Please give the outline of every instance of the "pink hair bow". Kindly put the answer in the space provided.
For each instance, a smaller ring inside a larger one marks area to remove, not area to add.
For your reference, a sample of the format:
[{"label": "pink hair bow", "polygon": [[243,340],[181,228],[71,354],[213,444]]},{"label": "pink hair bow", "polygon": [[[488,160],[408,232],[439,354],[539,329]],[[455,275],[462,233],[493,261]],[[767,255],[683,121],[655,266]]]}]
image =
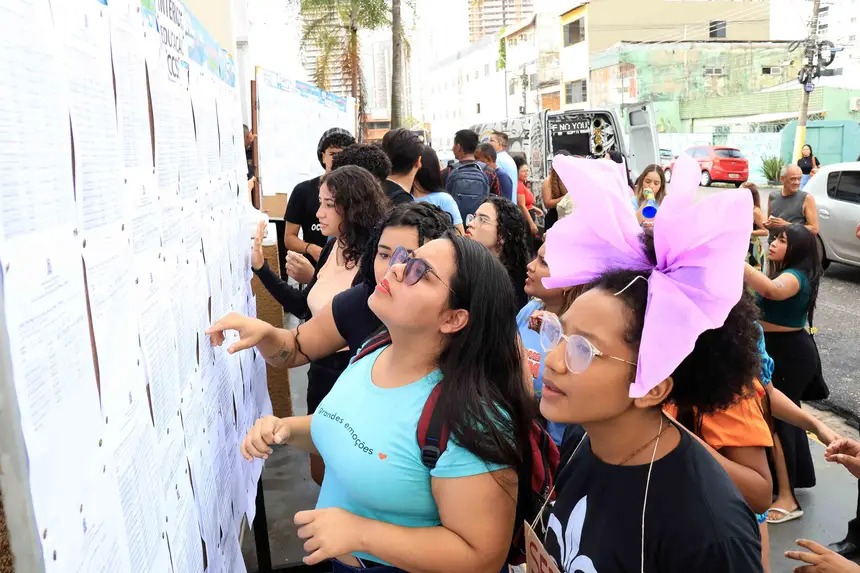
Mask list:
[{"label": "pink hair bow", "polygon": [[670,189],[654,220],[654,237],[657,265],[650,264],[640,243],[641,228],[634,211],[626,185],[612,165],[606,162],[564,157],[554,158],[553,166],[571,195],[576,208],[573,213],[558,221],[547,234],[546,258],[552,275],[542,281],[547,288],[562,288],[591,282],[608,269],[651,271],[643,333],[640,345],[636,378],[630,389],[630,397],[641,397],[672,374],[693,349],[697,339],[703,332],[723,325],[730,311],[739,301],[743,288],[744,262],[752,228],[752,197],[746,190],[718,192],[696,203],[695,198],[701,173],[699,164],[688,155],[681,155],[675,163]]}]

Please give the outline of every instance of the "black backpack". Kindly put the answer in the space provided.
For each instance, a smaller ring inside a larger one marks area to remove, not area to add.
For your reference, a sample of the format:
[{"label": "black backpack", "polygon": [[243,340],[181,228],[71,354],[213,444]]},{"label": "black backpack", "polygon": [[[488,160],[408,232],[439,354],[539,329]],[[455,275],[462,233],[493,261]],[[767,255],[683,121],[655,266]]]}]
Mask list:
[{"label": "black backpack", "polygon": [[[514,531],[507,561],[511,565],[520,565],[526,562],[526,553],[523,522],[533,523],[545,505],[548,497],[554,498],[554,481],[560,462],[559,450],[550,436],[538,422],[534,420],[530,429],[529,438],[530,451],[528,456],[517,469],[518,479],[518,496]],[[445,450],[450,437],[449,430],[443,423],[436,407],[442,386],[438,383],[431,392],[423,408],[417,427],[417,441],[421,451],[421,459],[428,471],[433,469]],[[392,342],[389,333],[384,330],[368,340],[351,361],[354,362]],[[542,539],[546,533],[545,528],[538,523],[538,534]]]},{"label": "black backpack", "polygon": [[490,194],[490,181],[484,171],[484,164],[476,161],[463,163],[458,163],[451,167],[446,182],[446,190],[455,199],[464,222],[469,215],[473,215]]}]

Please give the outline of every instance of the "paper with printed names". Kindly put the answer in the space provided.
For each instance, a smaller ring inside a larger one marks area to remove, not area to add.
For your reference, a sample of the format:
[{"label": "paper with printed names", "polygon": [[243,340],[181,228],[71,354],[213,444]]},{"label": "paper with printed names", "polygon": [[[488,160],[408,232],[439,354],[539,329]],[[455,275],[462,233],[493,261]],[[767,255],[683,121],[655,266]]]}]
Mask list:
[{"label": "paper with printed names", "polygon": [[65,77],[69,90],[70,115],[74,146],[75,187],[79,226],[85,236],[92,230],[106,226],[111,227],[106,232],[118,229],[126,214],[126,200],[121,193],[123,186],[123,167],[122,146],[117,128],[110,46],[110,18],[107,6],[91,0],[80,2],[52,2],[56,30],[62,41]]},{"label": "paper with printed names", "polygon": [[4,250],[4,241],[41,230],[67,226],[71,229],[75,224],[75,211],[68,98],[68,94],[57,79],[61,77],[60,48],[52,25],[51,8],[49,0],[14,0],[0,4],[0,35],[3,39],[3,48],[0,52],[0,98],[3,110],[0,122],[0,258]]}]

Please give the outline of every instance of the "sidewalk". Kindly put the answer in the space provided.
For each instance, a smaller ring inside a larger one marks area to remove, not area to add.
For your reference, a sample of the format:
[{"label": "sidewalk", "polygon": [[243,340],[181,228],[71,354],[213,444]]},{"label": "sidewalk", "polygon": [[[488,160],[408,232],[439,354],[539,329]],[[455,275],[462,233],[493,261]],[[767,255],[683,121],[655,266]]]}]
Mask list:
[{"label": "sidewalk", "polygon": [[[805,538],[825,544],[842,539],[845,535],[847,522],[854,517],[857,498],[857,481],[841,467],[826,463],[823,457],[824,447],[812,439],[811,448],[815,463],[817,486],[809,490],[798,490],[797,497],[806,514],[800,519],[784,524],[769,526],[772,573],[791,572],[797,564],[784,558],[784,551],[794,548],[796,539]],[[297,451],[284,447],[276,449],[268,461],[263,476],[273,566],[300,565],[304,553],[301,540],[297,539],[293,516],[297,511],[313,507],[319,491],[318,486],[311,480],[307,456]],[[306,367],[290,371],[293,399],[297,415],[305,414]],[[242,546],[243,554],[249,572],[258,571],[252,533],[246,530]],[[846,425],[840,425],[838,418],[826,418],[827,413],[812,408],[815,415],[820,416],[837,431],[847,436],[856,438],[856,431]]]}]

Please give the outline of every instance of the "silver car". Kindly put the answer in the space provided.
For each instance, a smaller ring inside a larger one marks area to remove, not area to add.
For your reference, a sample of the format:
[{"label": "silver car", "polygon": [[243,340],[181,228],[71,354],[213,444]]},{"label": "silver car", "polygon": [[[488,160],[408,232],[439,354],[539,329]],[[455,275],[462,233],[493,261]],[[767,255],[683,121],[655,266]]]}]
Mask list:
[{"label": "silver car", "polygon": [[823,166],[809,181],[803,190],[814,196],[819,214],[819,239],[824,250],[824,268],[831,262],[860,266],[860,240],[857,236],[857,230],[860,223],[860,161]]}]

